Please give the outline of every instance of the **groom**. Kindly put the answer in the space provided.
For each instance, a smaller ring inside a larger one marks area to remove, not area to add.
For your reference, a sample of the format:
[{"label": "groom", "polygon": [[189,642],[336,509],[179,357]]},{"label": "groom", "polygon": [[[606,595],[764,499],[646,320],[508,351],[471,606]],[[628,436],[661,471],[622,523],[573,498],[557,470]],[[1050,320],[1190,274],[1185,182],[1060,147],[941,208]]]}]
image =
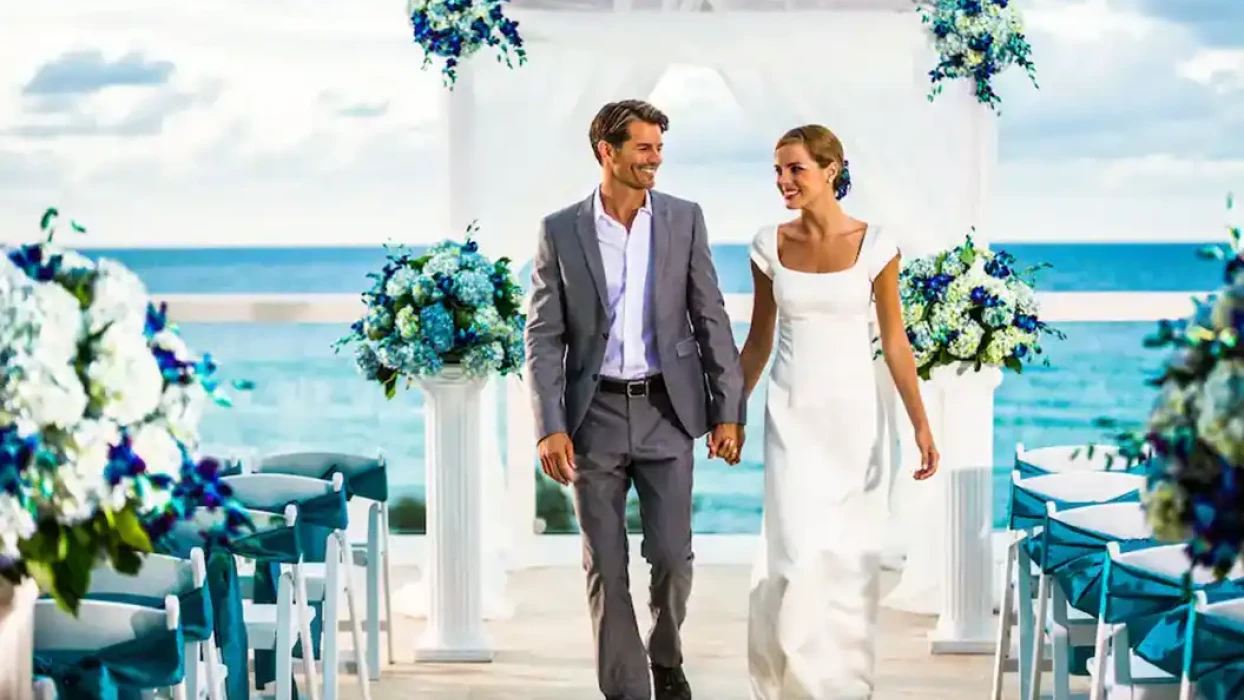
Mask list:
[{"label": "groom", "polygon": [[[592,151],[601,168],[601,183],[590,196],[544,218],[534,261],[526,343],[540,458],[544,473],[561,484],[572,484],[581,533],[600,690],[608,700],[650,700],[654,684],[656,700],[691,700],[691,690],[683,673],[680,634],[692,581],[692,493],[693,439],[708,433],[708,454],[736,464],[742,444],[745,403],[738,354],[711,258],[701,206],[652,190],[669,119],[658,109],[642,101],[628,100],[605,105],[592,122],[589,134]],[[629,590],[626,495],[633,482],[641,504],[644,556],[651,566],[650,601],[653,623],[645,646],[638,629]]]}]

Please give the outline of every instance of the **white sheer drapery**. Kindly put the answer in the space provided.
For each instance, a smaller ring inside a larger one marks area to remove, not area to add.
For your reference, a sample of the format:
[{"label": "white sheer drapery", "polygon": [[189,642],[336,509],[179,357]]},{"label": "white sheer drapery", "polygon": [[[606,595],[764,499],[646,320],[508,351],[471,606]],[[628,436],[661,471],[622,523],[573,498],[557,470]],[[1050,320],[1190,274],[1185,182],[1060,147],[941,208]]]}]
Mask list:
[{"label": "white sheer drapery", "polygon": [[[510,70],[477,57],[463,89],[476,89],[478,114],[474,131],[474,206],[484,224],[479,237],[491,254],[510,256],[519,267],[532,256],[538,223],[544,215],[585,197],[598,177],[586,134],[591,116],[607,100],[649,96],[669,65],[692,64],[717,70],[754,126],[775,137],[795,124],[814,122],[828,125],[843,139],[853,176],[853,190],[845,204],[854,215],[887,226],[897,237],[907,259],[953,245],[982,220],[984,198],[996,155],[996,118],[974,100],[966,86],[952,84],[937,101],[929,103],[927,70],[936,62],[926,31],[909,0],[590,0],[572,3],[555,0],[514,0],[511,12],[530,48],[528,65]],[[936,530],[921,525],[945,519],[936,499],[905,475],[913,470],[910,429],[887,373],[878,385],[889,414],[884,439],[889,446],[892,538],[898,552],[914,553],[890,605],[920,611],[919,601],[936,601],[944,542],[917,535]]]}]

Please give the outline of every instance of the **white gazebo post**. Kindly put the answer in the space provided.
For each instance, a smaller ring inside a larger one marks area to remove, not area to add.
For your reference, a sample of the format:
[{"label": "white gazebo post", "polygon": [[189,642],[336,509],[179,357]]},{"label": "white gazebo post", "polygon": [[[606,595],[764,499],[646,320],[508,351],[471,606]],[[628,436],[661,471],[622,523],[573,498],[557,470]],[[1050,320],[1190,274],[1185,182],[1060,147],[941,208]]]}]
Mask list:
[{"label": "white gazebo post", "polygon": [[535,431],[528,386],[525,379],[513,376],[505,382],[507,414],[507,473],[506,477],[507,497],[511,524],[512,568],[524,568],[531,563],[534,546],[536,514]]},{"label": "white gazebo post", "polygon": [[[938,622],[930,637],[930,649],[933,654],[989,654],[994,651],[993,606],[995,596],[992,536],[992,499],[994,408],[995,393],[1003,378],[1001,369],[994,367],[973,368],[965,364],[935,369],[932,380],[940,397],[942,466],[941,485],[945,550],[941,572],[941,604]],[[962,81],[949,87],[941,98],[972,101],[969,120],[971,152],[969,156],[966,188],[972,225],[979,229],[984,217],[989,176],[993,168],[997,127],[994,114],[984,105],[978,103],[969,83]]]},{"label": "white gazebo post", "polygon": [[[427,626],[414,654],[417,661],[440,662],[491,662],[494,654],[484,628],[483,604],[484,590],[484,477],[481,431],[482,423],[481,394],[487,380],[466,378],[458,368],[447,366],[440,376],[421,380],[426,402],[427,561],[418,600],[408,601],[407,609],[427,602]],[[473,132],[476,113],[469,61],[460,65],[457,84],[447,95],[449,221],[455,235],[461,235],[472,219]]]}]

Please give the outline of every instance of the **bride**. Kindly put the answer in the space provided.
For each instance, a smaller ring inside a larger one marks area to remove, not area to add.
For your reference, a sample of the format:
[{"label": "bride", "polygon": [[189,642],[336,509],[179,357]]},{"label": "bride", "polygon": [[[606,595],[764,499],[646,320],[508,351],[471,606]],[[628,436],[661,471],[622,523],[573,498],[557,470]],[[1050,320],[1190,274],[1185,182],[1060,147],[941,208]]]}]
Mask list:
[{"label": "bride", "polygon": [[918,389],[916,368],[903,323],[898,289],[899,251],[886,229],[851,218],[837,204],[851,186],[841,141],[822,125],[793,128],[778,141],[775,152],[776,181],[787,208],[800,213],[791,221],[761,230],[751,248],[754,296],[751,326],[741,356],[747,394],[752,391],[770,357],[777,326],[777,352],[767,389],[764,450],[765,488],[761,550],[754,569],[749,604],[748,647],[752,700],[869,699],[873,691],[875,625],[879,593],[879,562],[886,510],[881,485],[878,432],[880,420],[870,332],[871,308],[875,302],[885,360],[915,430],[922,465],[913,477],[921,481],[936,473],[939,458]]}]

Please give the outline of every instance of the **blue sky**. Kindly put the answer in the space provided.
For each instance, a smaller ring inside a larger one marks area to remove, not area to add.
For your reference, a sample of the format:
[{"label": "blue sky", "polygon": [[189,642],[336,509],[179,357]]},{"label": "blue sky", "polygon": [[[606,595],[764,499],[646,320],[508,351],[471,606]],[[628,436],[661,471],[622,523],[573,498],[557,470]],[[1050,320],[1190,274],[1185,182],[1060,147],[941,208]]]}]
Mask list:
[{"label": "blue sky", "polygon": [[[74,0],[46,0],[0,11],[0,230],[8,240],[26,237],[45,205],[58,204],[92,226],[92,243],[152,245],[380,242],[394,235],[433,238],[443,236],[442,101],[437,74],[419,71],[420,53],[408,43],[398,0],[329,3],[312,0],[215,0],[205,3],[110,0],[105,11]],[[995,237],[1010,240],[1073,240],[1214,239],[1222,229],[1224,194],[1244,190],[1244,4],[1236,0],[1026,0],[1025,9],[1042,89],[1033,90],[1019,73],[1003,77],[999,168],[990,217]],[[729,203],[771,198],[766,164],[730,160],[740,141],[770,143],[772,135],[752,132],[721,80],[710,70],[677,65],[651,96],[676,122],[703,134],[685,145],[696,168],[673,168],[661,185],[699,199],[726,221],[770,212],[735,215]],[[746,239],[754,229],[718,226],[713,233],[719,240]]]}]

